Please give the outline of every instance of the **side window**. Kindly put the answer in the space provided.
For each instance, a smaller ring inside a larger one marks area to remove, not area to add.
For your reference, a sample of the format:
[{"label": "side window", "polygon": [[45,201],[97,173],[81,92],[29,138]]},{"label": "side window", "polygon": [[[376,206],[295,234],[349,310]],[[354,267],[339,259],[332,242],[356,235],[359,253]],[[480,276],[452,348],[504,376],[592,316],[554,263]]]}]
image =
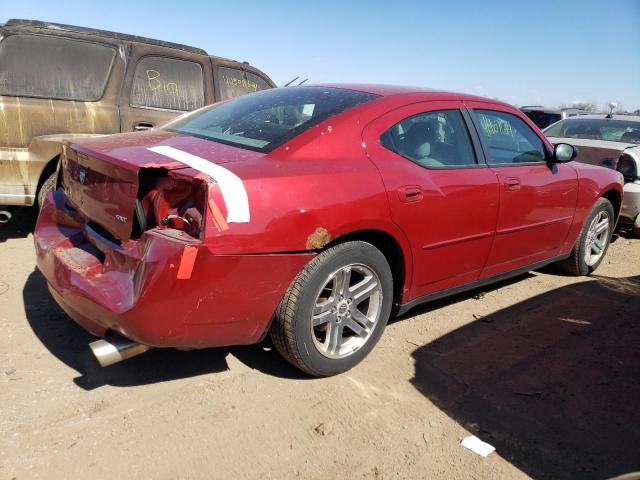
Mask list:
[{"label": "side window", "polygon": [[237,69],[228,67],[219,67],[217,70],[218,80],[220,91],[220,99],[223,100],[240,96],[245,94],[267,89],[271,88],[269,84],[263,79],[257,75]]},{"label": "side window", "polygon": [[196,62],[156,56],[149,56],[141,59],[137,64],[131,89],[130,106],[147,107],[180,111],[190,111],[204,106],[204,90],[203,71],[201,65]]},{"label": "side window", "polygon": [[64,100],[95,101],[100,99],[104,92],[115,55],[115,49],[105,45],[53,36],[29,35],[11,35],[0,41],[0,95],[49,98]]},{"label": "side window", "polygon": [[489,164],[504,164],[538,162],[546,162],[546,151],[542,141],[526,123],[514,115],[502,112],[486,110],[475,110],[480,128],[480,133],[484,138],[489,150],[489,154],[487,160]]},{"label": "side window", "polygon": [[420,114],[405,119],[393,126],[382,135],[381,142],[384,147],[401,155],[424,167],[431,168],[437,168],[460,167],[476,165],[477,162],[468,131],[460,110],[443,110]]}]

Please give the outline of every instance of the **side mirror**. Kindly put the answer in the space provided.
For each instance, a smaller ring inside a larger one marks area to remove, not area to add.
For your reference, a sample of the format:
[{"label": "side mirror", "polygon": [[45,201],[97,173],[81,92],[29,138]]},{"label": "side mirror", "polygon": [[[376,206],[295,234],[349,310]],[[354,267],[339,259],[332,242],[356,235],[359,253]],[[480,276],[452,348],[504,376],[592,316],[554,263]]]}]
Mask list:
[{"label": "side mirror", "polygon": [[572,160],[577,157],[578,153],[578,149],[570,144],[563,143],[559,143],[554,146],[553,162],[563,163],[568,162]]}]

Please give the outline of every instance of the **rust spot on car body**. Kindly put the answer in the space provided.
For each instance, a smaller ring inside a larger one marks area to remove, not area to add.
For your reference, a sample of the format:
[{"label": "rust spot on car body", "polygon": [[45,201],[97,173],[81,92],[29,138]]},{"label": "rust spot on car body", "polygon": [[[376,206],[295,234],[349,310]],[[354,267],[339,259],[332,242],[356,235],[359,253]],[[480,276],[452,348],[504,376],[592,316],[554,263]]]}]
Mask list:
[{"label": "rust spot on car body", "polygon": [[319,227],[307,238],[306,247],[307,250],[315,250],[321,248],[328,243],[332,239],[329,233],[324,227]]}]

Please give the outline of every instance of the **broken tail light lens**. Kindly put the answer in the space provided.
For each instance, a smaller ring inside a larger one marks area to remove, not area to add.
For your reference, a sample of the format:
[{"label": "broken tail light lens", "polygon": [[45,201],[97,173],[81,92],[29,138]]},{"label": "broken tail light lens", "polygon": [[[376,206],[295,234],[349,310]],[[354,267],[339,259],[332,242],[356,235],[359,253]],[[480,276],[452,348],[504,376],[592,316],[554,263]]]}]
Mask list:
[{"label": "broken tail light lens", "polygon": [[206,182],[199,179],[160,169],[160,171],[147,172],[141,171],[140,176],[140,188],[136,204],[135,212],[138,235],[133,235],[138,237],[145,231],[155,228],[162,229],[174,229],[182,231],[194,238],[202,240],[204,232],[204,216],[206,201]]}]

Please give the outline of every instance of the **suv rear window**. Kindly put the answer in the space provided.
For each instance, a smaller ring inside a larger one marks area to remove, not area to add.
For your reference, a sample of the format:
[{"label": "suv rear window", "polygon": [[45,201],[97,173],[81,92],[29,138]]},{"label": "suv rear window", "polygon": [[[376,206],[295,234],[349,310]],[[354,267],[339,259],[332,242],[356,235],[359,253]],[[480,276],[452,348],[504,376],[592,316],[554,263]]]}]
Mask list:
[{"label": "suv rear window", "polygon": [[132,85],[130,102],[131,106],[158,108],[166,110],[187,111],[193,110],[204,106],[204,89],[203,70],[200,64],[192,61],[156,56],[149,56],[141,59],[137,64]]},{"label": "suv rear window", "polygon": [[245,94],[267,89],[272,88],[266,81],[257,75],[237,69],[228,67],[218,67],[218,73],[220,96],[221,100],[237,97]]},{"label": "suv rear window", "polygon": [[179,118],[165,125],[162,129],[194,136],[242,148],[263,152],[269,152],[315,125],[350,108],[378,97],[376,95],[344,89],[324,87],[288,87],[266,90],[218,104]]},{"label": "suv rear window", "polygon": [[115,55],[115,50],[105,45],[53,36],[27,35],[10,35],[0,42],[0,95],[49,98],[67,100],[96,101],[102,97]]}]

